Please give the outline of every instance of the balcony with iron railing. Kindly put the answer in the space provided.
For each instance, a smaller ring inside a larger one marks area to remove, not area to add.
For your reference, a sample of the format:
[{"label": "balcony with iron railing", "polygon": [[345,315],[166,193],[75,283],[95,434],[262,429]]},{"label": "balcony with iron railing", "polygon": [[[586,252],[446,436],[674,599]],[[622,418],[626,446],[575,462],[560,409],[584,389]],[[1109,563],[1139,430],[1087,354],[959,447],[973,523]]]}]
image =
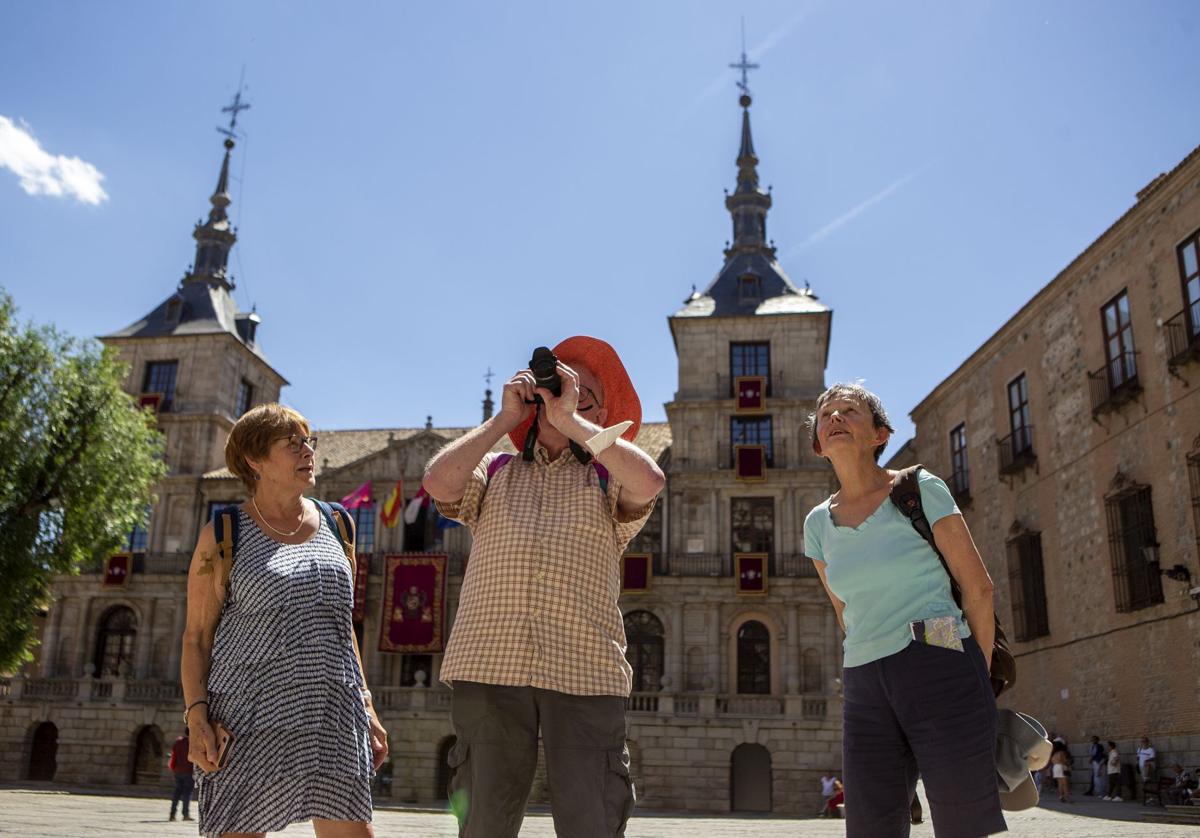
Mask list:
[{"label": "balcony with iron railing", "polygon": [[840,700],[835,696],[820,694],[757,695],[749,694],[634,692],[627,701],[627,711],[634,715],[676,716],[710,718],[755,718],[800,719],[812,721],[823,721],[831,716],[829,704]]},{"label": "balcony with iron railing", "polygon": [[1163,323],[1163,327],[1166,334],[1168,361],[1169,366],[1176,367],[1200,358],[1200,303],[1193,303]]},{"label": "balcony with iron railing", "polygon": [[1092,412],[1093,416],[1114,410],[1135,398],[1142,390],[1138,377],[1137,352],[1124,352],[1112,357],[1106,365],[1088,375]]},{"label": "balcony with iron railing", "polygon": [[1034,450],[1033,439],[1033,425],[1026,425],[1016,429],[1013,433],[997,442],[1000,475],[1005,476],[1018,473],[1036,462],[1037,458]]},{"label": "balcony with iron railing", "polygon": [[[660,575],[687,577],[727,577],[733,574],[733,563],[731,554],[704,554],[682,553],[664,557],[665,574]],[[818,574],[811,560],[801,553],[777,554],[770,556],[768,572],[770,576],[780,578],[817,578]]]}]

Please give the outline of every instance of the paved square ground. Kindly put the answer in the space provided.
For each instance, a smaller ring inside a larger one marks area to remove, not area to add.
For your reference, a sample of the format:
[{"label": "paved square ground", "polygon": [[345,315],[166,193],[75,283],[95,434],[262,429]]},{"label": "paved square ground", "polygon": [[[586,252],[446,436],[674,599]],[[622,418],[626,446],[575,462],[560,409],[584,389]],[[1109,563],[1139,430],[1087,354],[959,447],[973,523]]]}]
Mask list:
[{"label": "paved square ground", "polygon": [[[11,787],[0,788],[0,834],[30,838],[136,838],[147,836],[189,838],[197,835],[195,823],[166,821],[169,799],[100,794],[93,791]],[[1010,836],[1023,838],[1200,838],[1200,828],[1185,826],[1160,826],[1141,822],[1141,806],[1131,803],[1110,803],[1084,798],[1074,806],[1045,802],[1041,808],[1009,815]],[[845,835],[843,821],[808,819],[662,816],[644,812],[631,819],[626,838],[810,838],[840,838]],[[455,838],[457,832],[452,816],[434,811],[376,810],[376,836],[382,838]],[[526,819],[521,838],[554,838],[551,818],[545,813],[533,813]],[[314,835],[309,825],[295,825],[280,833],[291,838]],[[912,838],[933,838],[929,821],[912,829]]]}]

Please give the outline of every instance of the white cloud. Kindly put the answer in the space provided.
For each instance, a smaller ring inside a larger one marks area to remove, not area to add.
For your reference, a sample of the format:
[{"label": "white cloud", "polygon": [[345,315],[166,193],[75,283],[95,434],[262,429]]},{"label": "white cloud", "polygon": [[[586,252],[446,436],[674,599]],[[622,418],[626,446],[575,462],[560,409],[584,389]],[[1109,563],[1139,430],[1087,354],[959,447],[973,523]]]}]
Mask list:
[{"label": "white cloud", "polygon": [[822,240],[854,219],[873,206],[881,202],[911,181],[919,174],[919,170],[908,174],[890,184],[879,192],[863,201],[845,213],[824,226],[785,253],[785,258]]},{"label": "white cloud", "polygon": [[81,202],[96,205],[109,198],[101,185],[104,175],[91,164],[79,158],[51,154],[43,149],[26,124],[17,124],[7,117],[0,115],[0,168],[11,169],[18,177],[21,188],[29,195],[48,195],[56,197],[72,197]]}]

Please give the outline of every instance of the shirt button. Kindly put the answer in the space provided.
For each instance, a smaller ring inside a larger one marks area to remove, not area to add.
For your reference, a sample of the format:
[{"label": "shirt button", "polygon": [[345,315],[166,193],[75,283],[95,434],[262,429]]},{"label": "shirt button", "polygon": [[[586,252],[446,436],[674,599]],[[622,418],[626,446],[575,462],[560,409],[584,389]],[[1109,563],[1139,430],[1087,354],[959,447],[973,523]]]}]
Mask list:
[{"label": "shirt button", "polygon": [[536,580],[540,581],[544,580],[546,574],[542,571],[538,571],[535,575]]}]

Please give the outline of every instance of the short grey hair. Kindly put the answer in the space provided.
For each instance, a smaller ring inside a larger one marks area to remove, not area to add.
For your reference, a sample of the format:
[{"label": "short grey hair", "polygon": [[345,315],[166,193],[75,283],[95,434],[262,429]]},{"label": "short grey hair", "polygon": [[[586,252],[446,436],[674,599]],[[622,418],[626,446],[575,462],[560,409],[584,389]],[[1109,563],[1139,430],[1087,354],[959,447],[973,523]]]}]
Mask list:
[{"label": "short grey hair", "polygon": [[[860,402],[870,408],[875,428],[885,428],[894,434],[894,429],[878,396],[857,382],[853,383],[838,382],[832,385],[819,396],[814,409],[808,416],[807,425],[810,431],[811,445],[815,451],[818,443],[817,434],[818,415],[825,403],[836,398],[849,398]],[[887,444],[886,441],[875,448],[874,459],[878,462]]]}]

